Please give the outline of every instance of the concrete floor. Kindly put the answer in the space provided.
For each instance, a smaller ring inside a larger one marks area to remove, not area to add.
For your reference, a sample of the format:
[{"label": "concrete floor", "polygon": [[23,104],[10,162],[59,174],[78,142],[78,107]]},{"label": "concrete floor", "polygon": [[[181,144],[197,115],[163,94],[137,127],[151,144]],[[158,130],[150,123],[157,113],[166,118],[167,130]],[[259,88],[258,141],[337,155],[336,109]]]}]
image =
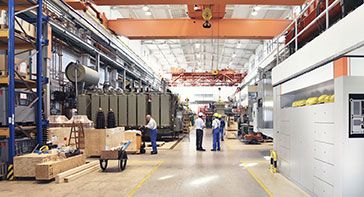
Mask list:
[{"label": "concrete floor", "polygon": [[174,150],[160,150],[158,156],[144,155],[129,155],[129,163],[125,172],[116,172],[117,163],[113,162],[109,171],[105,173],[98,171],[82,177],[70,183],[57,184],[53,182],[49,183],[40,183],[33,181],[26,181],[0,182],[0,196],[77,196],[210,196],[287,196],[291,197],[296,196],[308,196],[306,194],[286,179],[278,174],[273,175],[268,170],[268,162],[263,157],[269,155],[269,151],[272,147],[272,144],[258,145],[245,145],[237,140],[228,140],[222,143],[222,152],[211,152],[211,130],[205,131],[204,147],[208,150],[205,152],[195,152],[195,139],[194,132],[191,133],[190,143],[186,137]]}]

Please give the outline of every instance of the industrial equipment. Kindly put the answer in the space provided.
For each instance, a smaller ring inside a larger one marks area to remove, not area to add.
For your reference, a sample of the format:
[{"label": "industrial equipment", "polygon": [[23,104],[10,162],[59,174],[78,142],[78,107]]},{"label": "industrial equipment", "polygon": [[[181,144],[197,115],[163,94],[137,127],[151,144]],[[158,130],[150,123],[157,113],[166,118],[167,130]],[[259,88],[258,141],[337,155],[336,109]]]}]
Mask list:
[{"label": "industrial equipment", "polygon": [[273,90],[271,78],[266,75],[264,79],[263,77],[258,83],[256,104],[255,102],[253,105],[253,125],[255,132],[261,132],[265,135],[269,137],[273,137]]},{"label": "industrial equipment", "polygon": [[[15,123],[18,125],[30,125],[28,124],[34,125],[35,123],[35,110],[34,101],[35,97],[34,93],[33,93],[29,91],[19,89],[15,89]],[[7,115],[8,109],[7,103],[8,97],[8,92],[7,88],[0,88],[0,126],[7,126],[8,124],[8,113]]]},{"label": "industrial equipment", "polygon": [[350,103],[349,110],[349,138],[364,138],[364,94],[349,94],[349,105]]},{"label": "industrial equipment", "polygon": [[87,85],[97,85],[99,81],[99,73],[91,68],[88,67],[80,64],[78,63],[70,62],[66,68],[66,76],[68,80],[74,83],[82,84]]}]

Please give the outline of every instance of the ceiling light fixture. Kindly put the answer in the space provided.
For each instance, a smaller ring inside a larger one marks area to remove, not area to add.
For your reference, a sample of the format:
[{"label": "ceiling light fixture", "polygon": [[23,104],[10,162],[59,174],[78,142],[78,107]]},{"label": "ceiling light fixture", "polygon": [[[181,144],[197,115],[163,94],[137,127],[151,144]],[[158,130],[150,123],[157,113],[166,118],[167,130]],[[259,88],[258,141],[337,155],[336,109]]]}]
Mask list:
[{"label": "ceiling light fixture", "polygon": [[198,5],[194,5],[194,11],[196,11],[200,10],[199,6]]},{"label": "ceiling light fixture", "polygon": [[260,11],[261,9],[261,7],[259,6],[255,6],[254,9],[256,11]]},{"label": "ceiling light fixture", "polygon": [[241,42],[240,44],[239,42],[237,45],[237,48],[241,48],[242,46]]},{"label": "ceiling light fixture", "polygon": [[196,43],[195,46],[196,49],[199,49],[200,48],[200,44],[198,43]]},{"label": "ceiling light fixture", "polygon": [[146,12],[145,13],[146,16],[151,16],[153,14],[149,11],[148,11]]},{"label": "ceiling light fixture", "polygon": [[146,12],[149,11],[150,8],[146,5],[144,6],[143,7],[142,9]]},{"label": "ceiling light fixture", "polygon": [[255,16],[259,13],[257,11],[253,9],[253,11],[251,13],[252,16]]},{"label": "ceiling light fixture", "polygon": [[232,58],[235,58],[237,56],[234,52],[232,55]]}]

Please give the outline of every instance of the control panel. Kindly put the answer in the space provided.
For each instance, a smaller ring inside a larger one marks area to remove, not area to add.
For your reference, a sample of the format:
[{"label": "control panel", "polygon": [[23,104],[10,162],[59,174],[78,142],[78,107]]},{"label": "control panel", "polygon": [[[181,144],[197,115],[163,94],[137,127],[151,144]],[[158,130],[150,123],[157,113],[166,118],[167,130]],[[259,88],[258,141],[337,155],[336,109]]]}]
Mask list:
[{"label": "control panel", "polygon": [[364,94],[349,94],[349,115],[350,113],[349,122],[349,138],[364,138]]}]

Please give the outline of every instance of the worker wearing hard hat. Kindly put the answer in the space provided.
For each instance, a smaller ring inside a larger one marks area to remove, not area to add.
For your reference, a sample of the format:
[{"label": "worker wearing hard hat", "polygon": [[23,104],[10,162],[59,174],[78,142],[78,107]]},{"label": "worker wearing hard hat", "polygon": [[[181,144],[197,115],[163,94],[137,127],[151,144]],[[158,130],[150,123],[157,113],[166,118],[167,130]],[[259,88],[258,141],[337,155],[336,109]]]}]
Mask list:
[{"label": "worker wearing hard hat", "polygon": [[155,120],[149,115],[146,116],[146,121],[148,122],[146,126],[144,126],[150,130],[150,138],[152,145],[152,150],[151,154],[154,155],[152,154],[157,154],[157,142],[156,144],[157,138],[157,132],[158,134],[157,128],[157,124]]},{"label": "worker wearing hard hat", "polygon": [[202,145],[203,139],[203,130],[205,127],[205,123],[203,119],[204,114],[201,111],[198,115],[198,119],[195,121],[196,131],[196,150],[199,151],[205,151],[207,150],[203,149]]},{"label": "worker wearing hard hat", "polygon": [[220,126],[220,131],[221,141],[224,141],[224,132],[225,124],[226,124],[221,114],[219,114]]},{"label": "worker wearing hard hat", "polygon": [[220,122],[218,118],[219,116],[219,114],[215,113],[213,116],[212,126],[213,132],[213,149],[212,147],[211,151],[217,151],[215,150],[219,151],[221,150],[220,147]]}]

